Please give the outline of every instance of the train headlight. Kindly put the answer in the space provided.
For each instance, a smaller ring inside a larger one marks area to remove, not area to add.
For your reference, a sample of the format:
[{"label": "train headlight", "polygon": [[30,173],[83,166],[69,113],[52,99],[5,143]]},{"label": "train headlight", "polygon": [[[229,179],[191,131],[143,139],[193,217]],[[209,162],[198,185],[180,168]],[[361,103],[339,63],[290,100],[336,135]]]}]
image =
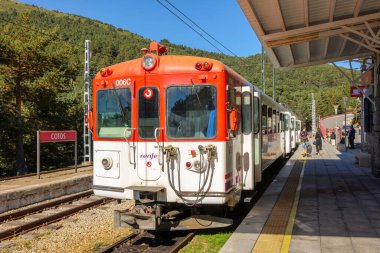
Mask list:
[{"label": "train headlight", "polygon": [[112,164],[113,164],[112,158],[108,157],[107,158],[103,158],[101,162],[104,168],[104,169],[108,170],[112,168]]},{"label": "train headlight", "polygon": [[148,70],[152,70],[155,66],[157,61],[155,57],[154,56],[154,55],[149,54],[144,56],[142,61],[142,65],[144,69],[150,71]]},{"label": "train headlight", "polygon": [[201,169],[201,165],[200,161],[197,160],[195,161],[193,167],[194,165],[194,169],[199,170]]}]

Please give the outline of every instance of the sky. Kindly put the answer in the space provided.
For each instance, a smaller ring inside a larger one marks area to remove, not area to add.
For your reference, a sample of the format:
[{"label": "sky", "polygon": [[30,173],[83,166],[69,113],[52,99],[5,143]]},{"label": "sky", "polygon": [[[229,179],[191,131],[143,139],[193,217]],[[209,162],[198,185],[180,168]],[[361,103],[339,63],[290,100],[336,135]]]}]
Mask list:
[{"label": "sky", "polygon": [[[137,34],[149,39],[157,41],[166,39],[173,43],[213,52],[222,52],[229,55],[246,56],[261,53],[261,45],[239,6],[236,0],[117,0],[110,0],[106,1],[94,0],[17,0],[20,2],[31,4],[50,10],[55,10],[66,13],[78,15],[101,21]],[[198,32],[195,32],[174,15],[162,6],[160,2],[169,8],[189,24],[193,26]],[[169,2],[204,30],[206,32],[201,31],[182,15],[172,7]],[[214,37],[218,42],[207,36],[207,33]],[[208,43],[202,36],[213,44]]]}]

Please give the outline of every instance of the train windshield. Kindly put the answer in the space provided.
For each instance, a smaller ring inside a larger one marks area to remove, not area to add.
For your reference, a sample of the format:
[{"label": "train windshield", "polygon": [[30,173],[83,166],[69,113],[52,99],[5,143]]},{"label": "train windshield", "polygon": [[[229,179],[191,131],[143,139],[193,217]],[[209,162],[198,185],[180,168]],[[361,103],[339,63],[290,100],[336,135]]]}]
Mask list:
[{"label": "train windshield", "polygon": [[125,88],[123,89],[119,89],[99,90],[97,94],[97,133],[100,138],[121,138],[130,136],[130,132],[125,129],[131,127],[131,93],[130,89]]},{"label": "train windshield", "polygon": [[167,88],[167,119],[166,117],[167,125],[167,136],[170,138],[184,138],[207,139],[215,137],[216,133],[216,87],[209,85],[193,85],[189,86],[175,86]]}]

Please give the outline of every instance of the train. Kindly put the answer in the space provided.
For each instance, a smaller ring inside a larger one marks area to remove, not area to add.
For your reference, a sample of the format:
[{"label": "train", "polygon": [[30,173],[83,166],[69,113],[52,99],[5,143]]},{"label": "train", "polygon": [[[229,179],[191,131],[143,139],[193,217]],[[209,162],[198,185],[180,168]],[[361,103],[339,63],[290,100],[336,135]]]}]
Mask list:
[{"label": "train", "polygon": [[128,209],[115,211],[115,225],[119,227],[128,226],[132,228],[154,231],[165,231],[230,226],[230,219],[215,215],[215,210],[226,208],[234,208],[242,199],[243,193],[252,192],[261,181],[263,172],[279,158],[288,156],[295,147],[296,137],[295,125],[298,119],[294,113],[270,97],[220,61],[204,57],[169,55],[166,47],[156,42],[151,42],[148,48],[142,49],[142,57],[103,68],[97,73],[92,82],[92,108],[87,115],[87,125],[93,135],[93,190],[96,195],[122,200],[135,200],[135,205]]}]

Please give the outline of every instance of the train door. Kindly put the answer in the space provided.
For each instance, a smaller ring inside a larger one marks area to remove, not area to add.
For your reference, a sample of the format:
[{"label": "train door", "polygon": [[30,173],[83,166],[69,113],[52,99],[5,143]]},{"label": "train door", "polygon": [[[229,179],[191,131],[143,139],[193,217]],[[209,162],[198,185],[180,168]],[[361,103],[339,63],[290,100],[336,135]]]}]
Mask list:
[{"label": "train door", "polygon": [[261,124],[261,93],[259,92],[254,92],[253,103],[253,128],[254,140],[253,138],[254,146],[254,168],[255,172],[254,174],[255,184],[261,182],[262,178],[262,162],[261,158],[262,148],[262,136],[260,128]]},{"label": "train door", "polygon": [[283,155],[284,158],[286,155],[286,143],[285,132],[284,115],[283,113],[280,113],[280,136],[281,142],[280,144]]},{"label": "train door", "polygon": [[296,141],[295,128],[295,118],[296,117],[292,116],[290,118],[290,125],[291,141],[291,149],[295,149],[296,145]]},{"label": "train door", "polygon": [[296,142],[299,143],[301,142],[300,137],[301,126],[301,122],[300,120],[296,120]]},{"label": "train door", "polygon": [[243,87],[242,100],[242,123],[243,145],[242,143],[243,149],[243,174],[244,190],[253,190],[255,185],[254,172],[254,145],[253,122],[252,95],[253,87]]},{"label": "train door", "polygon": [[160,128],[160,123],[159,114],[160,110],[159,106],[160,94],[160,90],[155,86],[150,86],[148,85],[137,90],[137,133],[139,141],[135,144],[137,149],[135,160],[139,179],[146,181],[154,181],[159,179],[161,175],[161,160],[162,162],[161,152],[158,148],[163,145],[160,141],[163,133]]},{"label": "train door", "polygon": [[242,143],[241,124],[234,124],[233,119],[231,116],[231,111],[236,109],[237,115],[241,115],[241,88],[233,87],[229,85],[227,91],[227,111],[229,111],[228,115],[227,126],[229,138],[226,144],[227,148],[226,163],[226,169],[232,168],[233,182],[237,189],[242,189],[243,185],[243,175],[242,152]]},{"label": "train door", "polygon": [[290,135],[291,137],[289,125],[290,119],[290,114],[289,112],[285,112],[284,115],[284,124],[285,142],[285,155],[290,154],[291,150],[291,142]]}]

